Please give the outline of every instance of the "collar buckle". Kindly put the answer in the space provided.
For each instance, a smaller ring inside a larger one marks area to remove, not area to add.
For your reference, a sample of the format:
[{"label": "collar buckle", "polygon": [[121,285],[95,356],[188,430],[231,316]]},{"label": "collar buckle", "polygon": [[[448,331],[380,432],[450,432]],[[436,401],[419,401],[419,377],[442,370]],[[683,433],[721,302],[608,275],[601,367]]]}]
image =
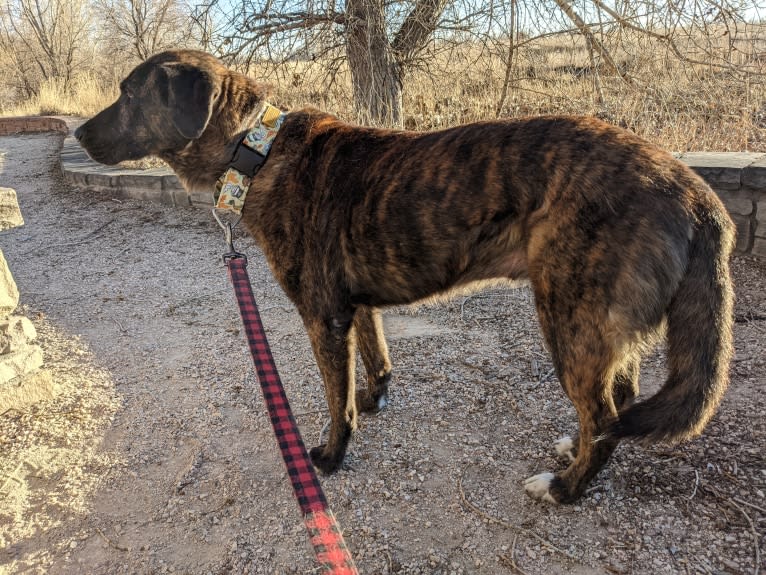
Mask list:
[{"label": "collar buckle", "polygon": [[258,170],[265,161],[265,156],[250,147],[243,142],[240,142],[235,150],[234,155],[229,165],[229,167],[234,169],[245,175],[252,177]]},{"label": "collar buckle", "polygon": [[286,115],[277,108],[266,103],[261,113],[257,125],[246,134],[244,138],[237,146],[224,174],[217,180],[214,193],[214,204],[217,209],[228,210],[241,214],[251,181],[265,162],[274,139]]}]

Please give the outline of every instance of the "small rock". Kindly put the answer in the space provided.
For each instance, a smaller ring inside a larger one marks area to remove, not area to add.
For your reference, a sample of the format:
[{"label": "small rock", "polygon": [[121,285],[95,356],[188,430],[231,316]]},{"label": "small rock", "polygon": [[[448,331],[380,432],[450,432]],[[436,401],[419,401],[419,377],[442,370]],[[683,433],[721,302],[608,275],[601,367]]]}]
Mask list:
[{"label": "small rock", "polygon": [[19,207],[15,190],[10,188],[0,187],[0,231],[5,230],[24,225],[24,221]]},{"label": "small rock", "polygon": [[0,250],[0,317],[9,316],[17,306],[19,301],[19,292],[4,256],[2,250]]}]

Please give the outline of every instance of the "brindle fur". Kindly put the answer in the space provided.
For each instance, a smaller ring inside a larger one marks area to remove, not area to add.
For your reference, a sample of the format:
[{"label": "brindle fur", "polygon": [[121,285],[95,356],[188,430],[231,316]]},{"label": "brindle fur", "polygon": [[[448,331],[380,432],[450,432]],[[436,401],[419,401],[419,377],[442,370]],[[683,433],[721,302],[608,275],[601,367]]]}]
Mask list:
[{"label": "brindle fur", "polygon": [[[268,158],[252,184],[242,220],[262,248],[274,274],[304,320],[323,380],[332,420],[328,443],[310,450],[315,466],[328,473],[340,467],[359,411],[374,411],[385,403],[391,371],[379,309],[497,280],[530,280],[542,330],[562,386],[576,408],[580,422],[574,462],[550,481],[545,499],[568,503],[579,497],[623,437],[674,441],[698,434],[714,412],[727,385],[731,345],[732,291],[728,267],[735,232],[722,204],[701,179],[672,156],[631,133],[589,117],[547,117],[478,123],[427,134],[353,126],[325,112],[308,107],[288,114]],[[211,190],[258,113],[267,90],[200,51],[172,51],[156,55],[137,67],[123,83],[120,99],[78,129],[75,136],[94,159],[109,164],[150,155],[160,156],[173,168],[188,189]],[[667,324],[669,377],[657,395],[636,404],[640,353]],[[366,389],[355,394],[354,367],[356,350],[360,351],[369,380]]]}]

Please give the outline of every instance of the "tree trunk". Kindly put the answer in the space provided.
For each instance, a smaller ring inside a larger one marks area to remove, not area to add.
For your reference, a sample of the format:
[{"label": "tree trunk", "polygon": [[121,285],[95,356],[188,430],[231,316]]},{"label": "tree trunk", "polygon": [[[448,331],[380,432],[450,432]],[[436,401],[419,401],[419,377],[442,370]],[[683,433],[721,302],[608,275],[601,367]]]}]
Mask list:
[{"label": "tree trunk", "polygon": [[402,83],[401,70],[387,37],[383,4],[382,0],[348,0],[346,5],[347,13],[346,38],[346,52],[351,75],[355,108],[359,121],[364,124],[395,127],[401,127],[403,123],[402,104]]}]

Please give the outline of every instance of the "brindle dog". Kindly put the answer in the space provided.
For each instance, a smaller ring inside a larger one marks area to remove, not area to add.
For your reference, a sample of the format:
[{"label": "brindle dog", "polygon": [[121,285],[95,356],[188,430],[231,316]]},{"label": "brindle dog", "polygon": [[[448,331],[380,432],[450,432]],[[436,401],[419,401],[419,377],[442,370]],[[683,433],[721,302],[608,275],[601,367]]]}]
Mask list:
[{"label": "brindle dog", "polygon": [[[310,451],[315,467],[331,473],[341,465],[359,411],[374,411],[386,405],[391,368],[378,309],[499,280],[528,280],[532,286],[541,327],[562,386],[578,410],[579,440],[559,442],[558,449],[572,460],[563,472],[538,474],[525,482],[529,494],[548,501],[571,502],[580,496],[622,438],[675,441],[698,435],[712,416],[728,384],[733,297],[728,265],[735,230],[721,202],[703,181],[674,157],[631,133],[589,117],[546,117],[477,123],[427,134],[353,126],[319,110],[306,108],[289,113],[249,191],[242,221],[263,249],[273,273],[303,318],[324,383],[332,423],[327,443]],[[267,90],[253,80],[227,68],[211,56],[197,51],[171,51],[155,55],[134,69],[122,83],[120,99],[76,130],[76,136],[94,160],[108,164],[154,155],[166,160],[189,190],[211,190],[262,108]],[[637,404],[640,353],[666,329],[669,379],[655,395]],[[367,388],[355,393],[354,364],[358,348],[367,373]]]}]

